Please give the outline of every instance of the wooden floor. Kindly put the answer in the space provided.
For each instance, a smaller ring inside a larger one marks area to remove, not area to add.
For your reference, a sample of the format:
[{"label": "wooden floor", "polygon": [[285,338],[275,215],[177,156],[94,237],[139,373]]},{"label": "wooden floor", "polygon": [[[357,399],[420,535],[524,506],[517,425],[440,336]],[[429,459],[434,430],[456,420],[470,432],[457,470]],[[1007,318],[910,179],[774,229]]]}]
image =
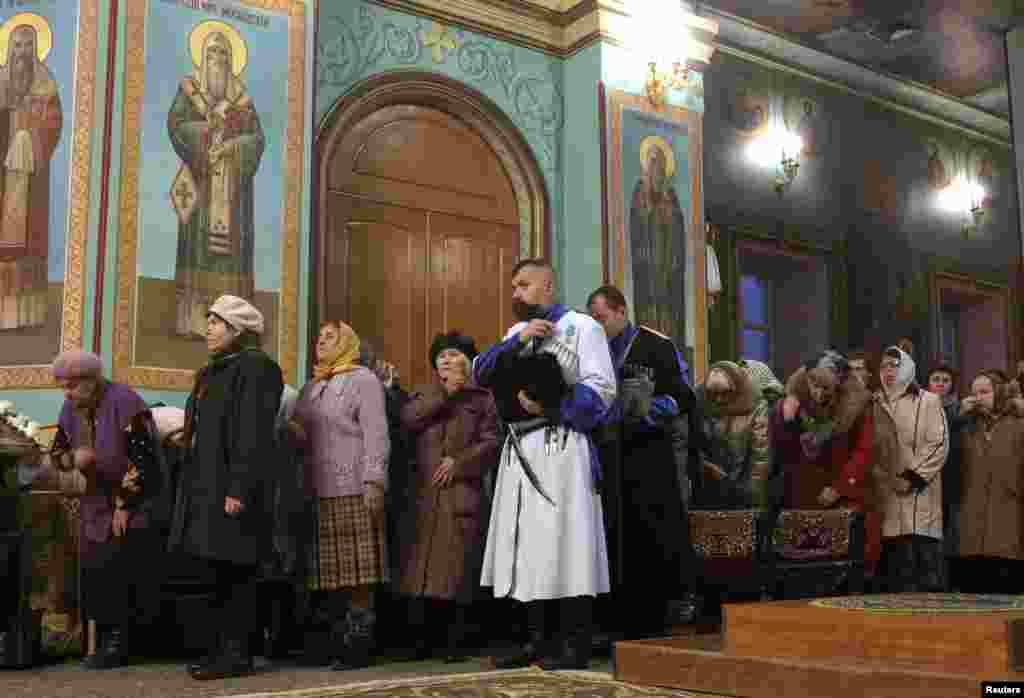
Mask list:
[{"label": "wooden floor", "polygon": [[723,693],[748,698],[804,697],[827,698],[895,698],[929,696],[977,698],[982,680],[1024,680],[1024,673],[1014,673],[1024,621],[1023,613],[925,614],[886,614],[814,607],[807,600],[724,605],[723,633],[616,643],[614,667],[616,679],[636,684]]}]

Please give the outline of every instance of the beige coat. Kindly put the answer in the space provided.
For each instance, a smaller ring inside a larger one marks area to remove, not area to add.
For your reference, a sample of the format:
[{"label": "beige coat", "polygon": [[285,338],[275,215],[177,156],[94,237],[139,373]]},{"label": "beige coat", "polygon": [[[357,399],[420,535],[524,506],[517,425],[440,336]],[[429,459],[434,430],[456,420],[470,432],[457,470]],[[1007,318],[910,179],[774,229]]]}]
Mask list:
[{"label": "beige coat", "polygon": [[[879,488],[883,515],[882,538],[918,534],[941,540],[943,536],[941,471],[949,449],[948,427],[940,398],[913,384],[891,402],[881,390],[875,394],[876,439],[884,439],[888,436],[894,440],[893,447],[880,450],[888,454],[882,462],[876,463],[876,482]],[[929,483],[920,494],[896,492],[896,487],[901,471],[912,470]]]}]

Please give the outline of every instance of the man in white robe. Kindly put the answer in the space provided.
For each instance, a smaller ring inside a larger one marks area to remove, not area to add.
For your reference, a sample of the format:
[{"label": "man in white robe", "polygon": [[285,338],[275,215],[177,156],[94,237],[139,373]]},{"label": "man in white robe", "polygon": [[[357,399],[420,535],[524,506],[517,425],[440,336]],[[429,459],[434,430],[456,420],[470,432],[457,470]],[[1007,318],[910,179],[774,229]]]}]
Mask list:
[{"label": "man in white robe", "polygon": [[[525,665],[540,660],[545,669],[584,669],[589,665],[594,597],[609,591],[609,571],[601,499],[598,491],[600,468],[591,434],[602,422],[616,395],[616,378],[604,329],[594,319],[555,303],[555,277],[547,261],[527,259],[513,269],[513,299],[519,321],[504,338],[474,361],[474,376],[479,386],[494,387],[502,383],[501,372],[509,357],[548,352],[555,357],[569,390],[558,406],[545,408],[521,391],[516,396],[523,411],[534,418],[546,417],[550,425],[531,431],[524,425],[517,448],[511,437],[505,441],[498,473],[484,559],[481,585],[493,588],[495,597],[510,597],[526,604],[531,639],[516,655],[496,661],[499,668]],[[556,611],[560,619],[559,628],[550,627],[544,620]],[[557,649],[546,657],[552,639],[559,642]]]}]

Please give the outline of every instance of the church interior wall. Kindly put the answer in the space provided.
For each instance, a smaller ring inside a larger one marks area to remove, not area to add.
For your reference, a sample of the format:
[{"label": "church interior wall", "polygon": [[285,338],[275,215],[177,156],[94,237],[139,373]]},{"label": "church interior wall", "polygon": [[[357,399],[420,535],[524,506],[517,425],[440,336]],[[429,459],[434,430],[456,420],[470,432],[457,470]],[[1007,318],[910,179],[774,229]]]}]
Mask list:
[{"label": "church interior wall", "polygon": [[[868,344],[908,334],[929,351],[935,341],[928,291],[931,272],[944,270],[1014,287],[1020,256],[1011,147],[909,115],[827,85],[740,58],[719,50],[698,89],[669,94],[670,103],[704,112],[704,208],[715,225],[754,227],[776,237],[794,236],[812,245],[845,244],[849,344]],[[562,276],[563,296],[570,305],[582,306],[589,291],[603,281],[601,199],[605,194],[600,172],[600,130],[597,85],[643,95],[644,74],[626,48],[598,40],[568,56],[558,56],[364,0],[305,5],[304,121],[298,247],[296,377],[305,376],[308,364],[309,226],[313,203],[309,178],[315,140],[333,105],[361,81],[384,72],[413,68],[443,74],[482,93],[510,118],[531,148],[547,186],[552,258]],[[99,350],[110,373],[119,278],[118,233],[122,226],[120,198],[124,130],[123,97],[132,77],[124,74],[128,41],[125,0],[117,3],[116,37],[110,37],[112,0],[97,0],[93,136],[89,155],[88,235],[84,253],[82,347]],[[812,146],[792,186],[780,196],[772,189],[770,170],[750,162],[748,147],[765,126],[757,109],[788,118]],[[989,192],[984,223],[964,237],[961,217],[940,211],[936,203],[939,187],[965,167],[982,176]],[[0,389],[32,418],[47,422],[63,401],[59,391],[7,382]],[[185,398],[181,388],[145,388],[145,399],[181,405]],[[104,160],[108,97],[111,141]],[[188,38],[181,28],[168,28],[180,43]],[[105,230],[101,232],[101,200],[105,202]],[[159,253],[142,248],[139,259]],[[167,206],[167,201],[145,202],[145,206]],[[115,78],[108,92],[107,67]],[[178,163],[166,163],[171,177]]]},{"label": "church interior wall", "polygon": [[[874,346],[908,335],[928,362],[939,346],[929,292],[933,272],[951,272],[1012,288],[1021,256],[1016,217],[1016,194],[1011,146],[900,111],[839,89],[719,51],[705,74],[705,201],[710,220],[717,226],[757,230],[770,237],[789,238],[824,247],[843,245],[848,279],[847,321],[850,346]],[[780,156],[773,152],[759,164],[755,148],[773,123],[799,133],[808,149],[801,153],[797,178],[780,196],[772,186]],[[948,213],[941,205],[942,190],[963,173],[986,188],[984,223],[965,233],[966,212]]]}]

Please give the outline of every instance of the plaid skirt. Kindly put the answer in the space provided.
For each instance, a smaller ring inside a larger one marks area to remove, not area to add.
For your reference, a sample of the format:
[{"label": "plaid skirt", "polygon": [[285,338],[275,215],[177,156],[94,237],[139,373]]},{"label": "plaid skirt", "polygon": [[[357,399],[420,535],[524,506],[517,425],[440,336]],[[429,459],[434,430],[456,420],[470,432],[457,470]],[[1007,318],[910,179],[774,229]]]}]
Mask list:
[{"label": "plaid skirt", "polygon": [[327,591],[336,589],[390,582],[384,518],[375,523],[361,495],[328,498],[320,498],[318,510],[317,543],[312,550],[307,587],[314,591]]}]

